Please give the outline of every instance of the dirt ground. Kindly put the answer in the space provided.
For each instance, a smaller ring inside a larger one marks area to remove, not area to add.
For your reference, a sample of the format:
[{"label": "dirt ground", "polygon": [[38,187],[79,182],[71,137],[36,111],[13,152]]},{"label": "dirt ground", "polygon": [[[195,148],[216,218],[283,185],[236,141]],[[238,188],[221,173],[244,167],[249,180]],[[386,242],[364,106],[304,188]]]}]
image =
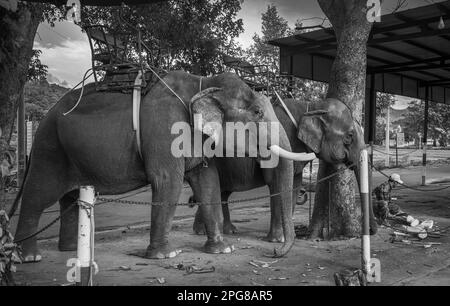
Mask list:
[{"label": "dirt ground", "polygon": [[[241,233],[224,237],[237,248],[233,254],[219,255],[204,254],[201,250],[206,238],[192,233],[192,226],[194,209],[180,206],[170,237],[172,244],[184,251],[175,258],[166,260],[151,260],[140,257],[149,243],[149,225],[150,207],[114,204],[114,210],[105,206],[96,210],[97,229],[95,251],[95,260],[99,267],[99,273],[93,278],[96,285],[147,285],[151,286],[184,285],[229,285],[233,286],[254,285],[334,285],[333,274],[346,269],[360,268],[360,239],[333,241],[317,241],[297,239],[295,245],[287,257],[261,267],[261,263],[251,264],[252,260],[271,262],[264,254],[271,253],[276,244],[266,242],[261,239],[266,233],[269,225],[269,209],[267,199],[243,206],[232,207],[232,218]],[[434,219],[435,226],[445,232],[441,238],[426,238],[424,242],[411,244],[388,242],[393,229],[381,227],[378,234],[372,237],[372,256],[381,260],[381,283],[371,285],[450,285],[450,188],[436,192],[426,192],[400,188],[394,195],[402,209],[421,220]],[[75,252],[57,252],[56,225],[50,232],[43,234],[39,244],[43,252],[43,262],[19,265],[15,277],[17,282],[25,285],[67,285],[66,275],[69,268],[65,266],[68,259],[76,256]],[[420,181],[420,168],[412,167],[401,169],[390,169],[385,172],[399,172],[406,183],[417,187]],[[434,179],[450,175],[450,165],[441,165],[428,168],[429,178]],[[308,204],[296,207],[295,224],[308,224]],[[214,268],[213,272],[200,274],[190,273],[180,268],[194,264],[198,268]],[[266,187],[247,192],[234,194],[232,198],[244,198],[267,193]],[[449,186],[448,182],[419,187],[428,190]],[[55,216],[56,212],[44,216],[41,227]],[[381,183],[384,179],[380,174],[374,174],[374,183]],[[429,242],[437,242],[442,244],[426,248],[422,245]],[[185,201],[191,190],[185,190],[180,201]],[[140,195],[132,198],[138,200],[149,195]]]}]

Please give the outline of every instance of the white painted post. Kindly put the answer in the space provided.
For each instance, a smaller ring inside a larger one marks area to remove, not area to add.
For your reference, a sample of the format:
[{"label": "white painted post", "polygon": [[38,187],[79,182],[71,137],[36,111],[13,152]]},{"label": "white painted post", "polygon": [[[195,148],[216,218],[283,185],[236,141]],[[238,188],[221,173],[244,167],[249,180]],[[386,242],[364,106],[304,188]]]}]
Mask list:
[{"label": "white painted post", "polygon": [[81,186],[79,190],[80,191],[79,198],[80,201],[79,208],[78,243],[77,248],[77,259],[78,257],[77,265],[79,265],[79,277],[77,277],[77,286],[87,286],[92,284],[92,266],[94,262],[93,254],[94,246],[94,239],[92,239],[95,230],[93,226],[94,211],[93,207],[95,203],[95,191],[93,186]]},{"label": "white painted post", "polygon": [[385,148],[386,152],[385,161],[385,166],[388,167],[390,166],[390,106],[388,106],[387,109],[386,125],[385,138]]},{"label": "white painted post", "polygon": [[370,232],[369,195],[370,197],[369,188],[369,176],[368,153],[366,149],[363,149],[360,154],[360,188],[361,200],[362,222],[362,229],[361,246],[362,250],[361,254],[362,256],[362,269],[365,275],[368,282],[374,282],[372,281],[380,282],[380,262],[376,258],[371,259],[370,248]]}]

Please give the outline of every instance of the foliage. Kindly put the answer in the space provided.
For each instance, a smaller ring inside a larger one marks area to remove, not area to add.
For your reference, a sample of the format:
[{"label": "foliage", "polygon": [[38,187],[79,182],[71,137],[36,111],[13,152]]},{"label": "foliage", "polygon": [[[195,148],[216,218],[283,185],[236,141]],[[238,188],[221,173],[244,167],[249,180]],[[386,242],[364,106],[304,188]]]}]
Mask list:
[{"label": "foliage", "polygon": [[9,230],[9,219],[6,212],[4,210],[0,210],[0,286],[7,285],[14,285],[14,281],[12,273],[16,271],[16,266],[15,268],[14,262],[20,262],[19,251],[17,245],[13,242],[14,238]]},{"label": "foliage", "polygon": [[391,94],[379,92],[377,92],[376,95],[376,116],[377,118],[382,117],[384,117],[386,113],[387,107],[392,107],[395,103],[395,96]]},{"label": "foliage", "polygon": [[[436,145],[446,146],[449,140],[450,134],[450,106],[444,104],[429,102],[428,127],[428,138],[433,139]],[[404,128],[405,138],[412,139],[417,139],[419,132],[423,136],[424,112],[425,102],[416,100],[410,102],[408,106],[408,111],[403,119],[399,120],[398,123]]]},{"label": "foliage", "polygon": [[[220,71],[221,52],[230,53],[229,50],[237,47],[234,40],[243,30],[243,21],[235,18],[241,6],[241,0],[176,0],[163,2],[151,4],[144,6],[124,6],[120,9],[116,7],[84,7],[82,16],[84,25],[102,24],[111,28],[115,32],[128,32],[132,30],[133,40],[137,41],[137,31],[131,28],[133,27],[141,29],[143,42],[152,49],[151,59],[154,65],[169,69],[183,69],[189,72],[205,75],[216,73]],[[124,22],[118,22],[119,12],[128,25]]]},{"label": "foliage", "polygon": [[267,44],[268,41],[290,35],[292,31],[288,24],[287,20],[280,16],[275,5],[270,4],[262,15],[262,36],[255,33],[253,37],[254,42],[248,50],[249,60],[254,63],[260,65],[267,65],[272,73],[279,74],[279,49],[278,47]]},{"label": "foliage", "polygon": [[385,123],[386,117],[386,111],[388,107],[392,107],[395,103],[395,96],[387,93],[377,92],[376,95],[376,127],[375,140],[375,144],[381,144],[385,139],[386,121]]},{"label": "foliage", "polygon": [[29,66],[27,78],[28,81],[35,81],[39,80],[43,78],[47,75],[47,70],[48,66],[41,63],[40,59],[39,58],[42,52],[41,50],[33,49],[33,54],[29,64]]},{"label": "foliage", "polygon": [[69,89],[60,86],[55,84],[50,84],[44,79],[37,81],[33,81],[27,82],[24,88],[24,97],[26,116],[28,120],[36,121],[40,121],[44,117],[47,112]]}]

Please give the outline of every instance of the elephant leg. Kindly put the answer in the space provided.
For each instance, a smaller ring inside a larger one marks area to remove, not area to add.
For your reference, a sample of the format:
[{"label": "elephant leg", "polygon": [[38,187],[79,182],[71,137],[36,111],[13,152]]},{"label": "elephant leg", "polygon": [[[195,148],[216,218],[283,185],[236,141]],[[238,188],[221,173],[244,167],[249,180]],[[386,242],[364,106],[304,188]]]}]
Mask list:
[{"label": "elephant leg", "polygon": [[272,196],[270,206],[271,214],[270,229],[265,239],[266,240],[270,242],[284,242],[284,237],[282,225],[281,220],[281,208],[280,208],[278,203],[275,203]]},{"label": "elephant leg", "polygon": [[179,254],[182,250],[177,250],[169,244],[168,237],[172,225],[172,221],[175,213],[176,207],[183,185],[183,175],[177,174],[176,169],[160,169],[153,172],[150,178],[152,189],[152,201],[158,203],[162,203],[162,205],[152,205],[151,211],[150,245],[149,245],[146,252],[146,258],[159,259],[172,258]]},{"label": "elephant leg", "polygon": [[[206,234],[206,230],[201,211],[200,207],[197,207],[197,211],[196,212],[193,226],[193,230],[195,234],[200,235],[204,235]],[[191,202],[198,202],[194,195],[193,197],[192,195],[193,201]]]},{"label": "elephant leg", "polygon": [[230,245],[223,239],[220,228],[221,228],[221,213],[219,205],[209,205],[212,203],[220,203],[220,186],[217,171],[212,161],[207,168],[199,167],[189,172],[187,179],[190,183],[197,200],[202,203],[199,207],[199,211],[206,230],[207,238],[204,248],[207,253],[230,253],[234,250],[234,246]]},{"label": "elephant leg", "polygon": [[299,198],[300,193],[301,189],[302,181],[302,175],[297,175],[299,176],[294,176],[293,185],[292,200],[293,205],[292,206],[292,215],[294,215],[296,205],[300,205],[305,204]]},{"label": "elephant leg", "polygon": [[[31,173],[30,177],[25,182],[19,217],[15,238],[16,241],[25,240],[19,243],[22,250],[23,262],[36,262],[41,261],[42,257],[37,245],[37,236],[31,237],[30,236],[37,232],[40,218],[44,210],[51,206],[63,196],[64,190],[61,185],[61,181],[58,181],[58,176],[49,176],[47,172],[41,173],[42,177],[38,178]],[[44,180],[41,178],[43,177],[47,178]]]},{"label": "elephant leg", "polygon": [[[270,242],[283,242],[285,241],[282,221],[281,200],[280,196],[270,196],[270,206],[271,216],[269,234],[268,232],[267,236],[263,239]],[[280,189],[276,187],[275,180],[273,172],[270,170],[264,173],[266,179],[270,194],[272,195],[280,192]]]},{"label": "elephant leg", "polygon": [[65,194],[59,201],[61,217],[60,223],[59,238],[59,242],[58,247],[60,251],[73,251],[77,249],[78,220],[78,213],[79,209],[77,205],[72,206],[77,200],[79,196],[79,190],[75,190]]},{"label": "elephant leg", "polygon": [[[223,233],[226,234],[234,234],[238,232],[237,228],[232,224],[228,204],[222,204],[223,222]],[[231,192],[227,191],[225,191],[221,193],[221,201],[224,202],[228,201],[228,199],[231,194]]]}]

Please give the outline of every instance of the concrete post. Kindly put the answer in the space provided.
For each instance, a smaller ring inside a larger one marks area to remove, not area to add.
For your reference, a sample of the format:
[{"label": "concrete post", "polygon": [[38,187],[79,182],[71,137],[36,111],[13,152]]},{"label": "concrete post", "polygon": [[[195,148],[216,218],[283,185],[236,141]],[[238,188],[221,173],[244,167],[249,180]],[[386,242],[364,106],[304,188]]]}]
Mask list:
[{"label": "concrete post", "polygon": [[81,203],[79,205],[79,214],[78,237],[77,254],[79,269],[79,277],[77,277],[77,286],[87,286],[92,285],[92,271],[94,260],[93,256],[94,244],[94,216],[95,192],[93,186],[81,186],[80,189],[79,199]]}]

